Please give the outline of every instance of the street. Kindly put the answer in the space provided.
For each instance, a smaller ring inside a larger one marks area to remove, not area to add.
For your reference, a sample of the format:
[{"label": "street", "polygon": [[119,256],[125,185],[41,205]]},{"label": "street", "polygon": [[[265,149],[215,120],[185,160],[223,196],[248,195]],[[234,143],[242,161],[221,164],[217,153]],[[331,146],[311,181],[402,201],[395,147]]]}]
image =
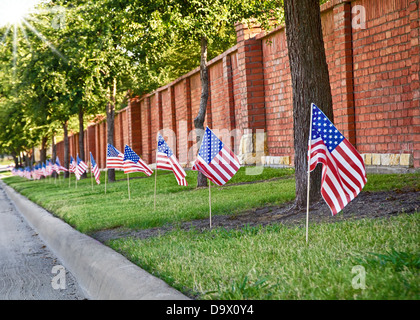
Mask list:
[{"label": "street", "polygon": [[76,300],[85,299],[83,292],[75,280],[72,274],[62,265],[58,259],[46,246],[35,231],[30,227],[24,218],[17,210],[14,205],[7,196],[4,190],[0,184],[0,300]]}]

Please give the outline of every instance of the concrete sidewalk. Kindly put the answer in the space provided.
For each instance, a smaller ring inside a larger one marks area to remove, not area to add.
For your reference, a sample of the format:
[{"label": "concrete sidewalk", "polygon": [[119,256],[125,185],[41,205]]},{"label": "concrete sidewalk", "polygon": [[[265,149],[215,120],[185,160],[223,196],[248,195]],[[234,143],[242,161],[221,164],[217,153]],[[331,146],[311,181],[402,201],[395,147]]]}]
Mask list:
[{"label": "concrete sidewalk", "polygon": [[110,299],[115,300],[187,300],[188,298],[161,280],[153,276],[137,266],[118,253],[94,239],[77,231],[60,219],[55,217],[44,209],[33,203],[0,180],[1,187],[5,190],[8,196],[28,222],[39,234],[41,238],[58,258],[62,261],[64,265],[75,277],[88,298],[102,300]]}]

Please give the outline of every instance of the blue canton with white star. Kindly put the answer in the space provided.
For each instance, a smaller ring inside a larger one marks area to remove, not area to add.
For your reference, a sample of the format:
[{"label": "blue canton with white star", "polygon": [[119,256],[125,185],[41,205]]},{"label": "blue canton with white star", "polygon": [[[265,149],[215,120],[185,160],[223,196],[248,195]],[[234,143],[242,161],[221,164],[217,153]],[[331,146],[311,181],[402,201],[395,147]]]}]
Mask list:
[{"label": "blue canton with white star", "polygon": [[322,138],[330,153],[344,140],[344,136],[338,131],[332,123],[325,115],[317,106],[313,105],[312,116],[312,139]]},{"label": "blue canton with white star", "polygon": [[118,156],[120,152],[113,146],[109,144],[108,143],[107,153],[107,157],[118,157]]},{"label": "blue canton with white star", "polygon": [[140,157],[127,145],[125,146],[124,155],[124,161],[129,160],[135,163],[137,163],[139,161]]},{"label": "blue canton with white star", "polygon": [[94,159],[92,154],[90,152],[91,162],[91,166],[94,167],[96,166],[96,163]]},{"label": "blue canton with white star", "polygon": [[171,157],[173,154],[172,150],[169,147],[161,135],[159,133],[158,140],[158,152],[164,153],[169,157]]},{"label": "blue canton with white star", "polygon": [[220,151],[224,146],[224,145],[221,140],[219,140],[213,132],[207,127],[205,132],[204,135],[203,139],[199,152],[200,157],[208,163],[210,163],[213,159]]}]

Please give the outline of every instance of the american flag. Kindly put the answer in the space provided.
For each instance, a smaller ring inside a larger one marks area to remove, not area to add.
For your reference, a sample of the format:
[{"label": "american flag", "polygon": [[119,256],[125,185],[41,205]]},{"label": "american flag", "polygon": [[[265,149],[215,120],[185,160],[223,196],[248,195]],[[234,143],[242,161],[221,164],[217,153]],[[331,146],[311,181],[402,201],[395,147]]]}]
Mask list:
[{"label": "american flag", "polygon": [[52,174],[53,170],[52,166],[52,162],[49,161],[51,160],[47,160],[46,165],[46,173],[49,177]]},{"label": "american flag", "polygon": [[52,160],[53,159],[50,159],[48,165],[48,174],[51,175],[53,174],[54,170],[54,166]]},{"label": "american flag", "polygon": [[310,153],[310,171],[314,170],[318,163],[323,163],[321,186],[321,194],[329,207],[333,216],[339,212],[352,200],[360,193],[367,181],[365,168],[363,159],[357,151],[348,141],[336,128],[320,109],[314,104],[311,105],[312,111],[312,130],[309,141]]},{"label": "american flag", "polygon": [[139,172],[144,172],[146,175],[151,176],[153,172],[151,168],[131,149],[128,145],[125,146],[123,162],[124,161],[123,169],[124,167],[124,173]]},{"label": "american flag", "polygon": [[56,158],[55,167],[55,172],[56,170],[57,174],[60,174],[60,172],[68,171],[65,167],[61,166],[60,161],[58,155]]},{"label": "american flag", "polygon": [[46,177],[47,175],[47,171],[45,163],[42,163],[42,171],[41,171],[43,176]]},{"label": "american flag", "polygon": [[224,145],[208,127],[207,127],[205,131],[202,143],[196,160],[193,166],[192,170],[200,171],[209,179],[214,183],[218,185],[223,185],[233,177],[240,167],[239,161],[233,152]]},{"label": "american flag", "polygon": [[106,167],[108,168],[119,169],[123,169],[124,165],[124,155],[119,151],[112,145],[108,144],[107,148],[107,152]]},{"label": "american flag", "polygon": [[69,172],[75,173],[76,171],[76,164],[73,157],[71,155],[70,159]]},{"label": "american flag", "polygon": [[29,166],[25,168],[25,172],[24,175],[27,179],[31,179],[31,171]]},{"label": "american flag", "polygon": [[100,184],[100,172],[98,167],[93,157],[92,153],[90,153],[91,163],[91,171],[93,174],[95,178],[97,184]]},{"label": "american flag", "polygon": [[78,155],[77,156],[77,164],[75,174],[77,179],[79,180],[88,167],[86,163],[82,160],[80,159]]},{"label": "american flag", "polygon": [[42,166],[41,164],[37,164],[35,167],[34,174],[35,175],[34,179],[38,179],[37,180],[41,178],[42,174]]},{"label": "american flag", "polygon": [[53,166],[53,170],[58,174],[60,174],[60,162],[58,157],[57,155],[56,160]]},{"label": "american flag", "polygon": [[158,145],[156,159],[156,169],[159,169],[173,171],[176,179],[179,185],[186,186],[188,185],[185,178],[186,174],[184,170],[180,165],[178,161],[172,151],[163,138],[159,132],[158,137]]}]

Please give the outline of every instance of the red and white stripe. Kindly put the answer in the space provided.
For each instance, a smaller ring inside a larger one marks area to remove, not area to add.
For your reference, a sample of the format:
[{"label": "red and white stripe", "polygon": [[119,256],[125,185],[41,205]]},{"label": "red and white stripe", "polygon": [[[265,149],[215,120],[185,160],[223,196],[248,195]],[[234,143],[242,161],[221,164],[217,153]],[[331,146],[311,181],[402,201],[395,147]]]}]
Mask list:
[{"label": "red and white stripe", "polygon": [[321,193],[324,199],[330,208],[333,215],[335,215],[339,212],[352,200],[358,195],[367,182],[365,166],[362,158],[355,148],[345,139],[330,153],[327,148],[322,139],[318,138],[311,141],[310,167],[310,171],[314,170],[318,163],[323,163],[321,186]]},{"label": "red and white stripe", "polygon": [[159,152],[157,152],[156,170],[157,169],[166,170],[173,171],[173,172],[178,183],[178,185],[184,186],[188,186],[186,179],[185,180],[186,174],[184,170],[179,163],[174,155],[170,157],[168,157],[165,153]]},{"label": "red and white stripe", "polygon": [[96,165],[92,167],[91,170],[95,178],[97,184],[100,184],[100,173],[99,169],[97,165]]},{"label": "red and white stripe", "polygon": [[71,164],[70,162],[69,168],[69,172],[74,173],[76,172],[76,163],[74,160]]},{"label": "red and white stripe", "polygon": [[198,155],[196,160],[192,169],[195,170],[200,171],[210,180],[217,185],[223,185],[233,177],[240,167],[239,161],[233,152],[224,146],[220,151],[213,159],[210,163],[208,163]]},{"label": "red and white stripe", "polygon": [[124,172],[125,174],[129,173],[138,172],[142,172],[149,176],[151,176],[153,172],[151,168],[140,158],[138,162],[136,163],[132,161],[128,160],[123,161],[123,166]]},{"label": "red and white stripe", "polygon": [[117,157],[107,157],[106,162],[106,167],[109,169],[124,169],[124,156],[121,152]]},{"label": "red and white stripe", "polygon": [[79,180],[80,178],[86,170],[88,167],[88,165],[83,161],[79,161],[81,162],[77,165],[75,174],[77,179]]}]

